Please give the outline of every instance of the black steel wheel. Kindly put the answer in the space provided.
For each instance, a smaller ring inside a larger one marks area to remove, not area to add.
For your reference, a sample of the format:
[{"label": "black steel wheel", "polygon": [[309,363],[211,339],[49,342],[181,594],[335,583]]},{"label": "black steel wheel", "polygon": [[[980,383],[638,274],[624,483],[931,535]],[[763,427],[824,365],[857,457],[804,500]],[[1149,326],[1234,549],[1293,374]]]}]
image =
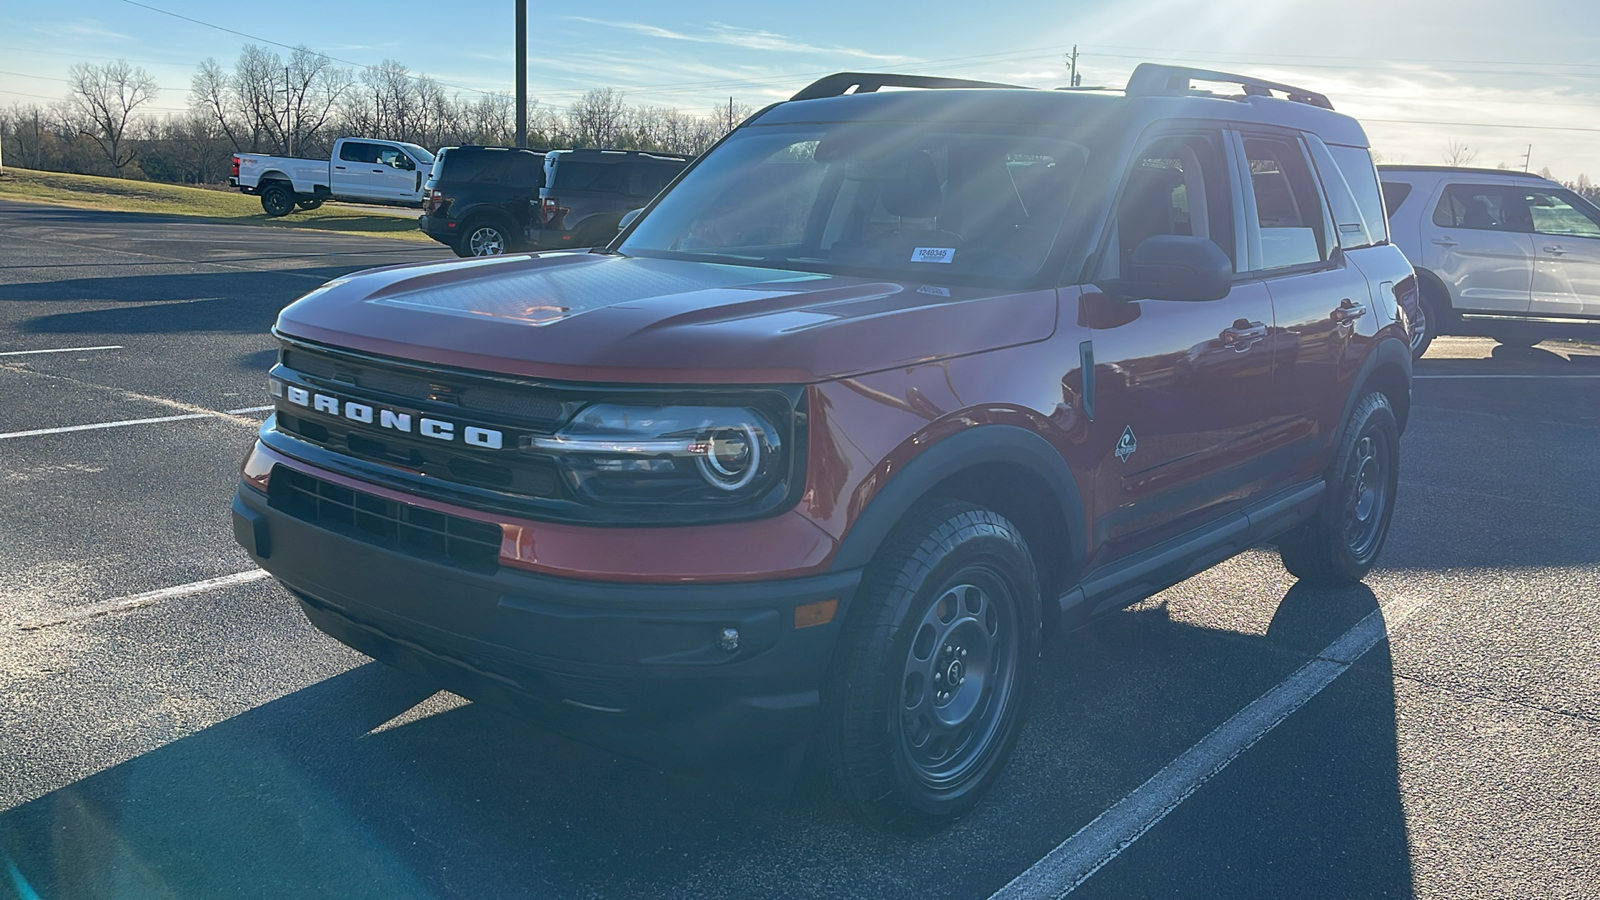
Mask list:
[{"label": "black steel wheel", "polygon": [[1037,666],[1041,631],[1039,587],[1029,549],[1015,525],[994,512],[963,501],[935,498],[915,506],[875,558],[847,619],[826,699],[829,762],[842,792],[871,824],[898,831],[921,833],[944,827],[975,806],[1003,771],[1022,725]]},{"label": "black steel wheel", "polygon": [[260,196],[261,206],[269,217],[279,217],[286,216],[294,210],[296,203],[294,192],[286,185],[280,182],[275,182],[262,189]]},{"label": "black steel wheel", "polygon": [[1328,486],[1318,511],[1311,519],[1277,540],[1285,568],[1300,580],[1328,584],[1350,584],[1361,580],[1374,565],[1387,536],[1398,487],[1399,429],[1387,396],[1374,391],[1357,404],[1348,421],[1328,477]]}]

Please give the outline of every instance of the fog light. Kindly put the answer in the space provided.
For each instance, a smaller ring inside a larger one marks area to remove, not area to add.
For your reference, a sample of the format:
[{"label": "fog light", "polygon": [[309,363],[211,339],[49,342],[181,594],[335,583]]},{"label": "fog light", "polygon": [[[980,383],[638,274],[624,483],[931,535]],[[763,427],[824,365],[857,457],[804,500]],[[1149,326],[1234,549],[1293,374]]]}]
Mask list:
[{"label": "fog light", "polygon": [[738,630],[734,628],[723,628],[719,634],[717,644],[720,649],[730,653],[736,651],[739,647],[739,643],[740,635]]}]

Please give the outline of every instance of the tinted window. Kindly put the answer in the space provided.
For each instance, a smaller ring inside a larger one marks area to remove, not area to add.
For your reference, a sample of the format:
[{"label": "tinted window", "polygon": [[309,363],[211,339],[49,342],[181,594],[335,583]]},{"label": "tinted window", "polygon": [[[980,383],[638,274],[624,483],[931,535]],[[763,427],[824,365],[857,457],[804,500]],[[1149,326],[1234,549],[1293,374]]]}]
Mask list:
[{"label": "tinted window", "polygon": [[1388,215],[1392,216],[1412,191],[1412,184],[1401,182],[1385,182],[1381,185],[1384,207]]},{"label": "tinted window", "polygon": [[[1380,190],[1376,169],[1369,151],[1365,148],[1335,145],[1329,145],[1328,149],[1343,176],[1345,182],[1355,200],[1371,241],[1382,242],[1388,240],[1387,219],[1384,195]],[[1347,247],[1351,246],[1344,241],[1341,232],[1341,243]]]},{"label": "tinted window", "polygon": [[346,141],[341,147],[339,156],[341,160],[354,162],[369,163],[376,162],[378,149],[378,145],[352,141]]},{"label": "tinted window", "polygon": [[1126,177],[1117,203],[1115,270],[1109,257],[1104,277],[1118,277],[1140,242],[1158,235],[1191,235],[1209,238],[1233,258],[1234,252],[1231,191],[1227,177],[1220,131],[1207,134],[1162,137],[1142,150]]},{"label": "tinted window", "polygon": [[402,169],[415,168],[415,163],[399,148],[379,145],[376,149],[376,164]]},{"label": "tinted window", "polygon": [[1323,262],[1328,258],[1329,244],[1324,229],[1325,221],[1318,190],[1304,153],[1298,143],[1278,138],[1246,137],[1244,141],[1254,195],[1254,213],[1259,229],[1260,252],[1256,262],[1261,269],[1275,269]]},{"label": "tinted window", "polygon": [[506,155],[510,157],[506,181],[509,187],[521,189],[535,189],[542,186],[544,176],[543,157],[537,154],[525,152],[515,152]]},{"label": "tinted window", "polygon": [[641,162],[632,166],[632,171],[629,178],[629,193],[634,196],[653,197],[661,191],[676,175],[683,168],[683,164],[667,164],[652,162]]},{"label": "tinted window", "polygon": [[1534,191],[1526,194],[1525,198],[1534,231],[1541,234],[1567,236],[1600,237],[1600,227],[1595,218],[1595,211],[1585,207],[1576,197],[1566,192]]},{"label": "tinted window", "polygon": [[581,160],[562,159],[556,164],[552,187],[563,190],[622,192],[631,167],[623,164]]},{"label": "tinted window", "polygon": [[1519,232],[1529,232],[1532,226],[1528,218],[1526,197],[1523,192],[1507,187],[1487,185],[1452,184],[1447,186],[1433,214],[1433,223],[1439,227]]}]

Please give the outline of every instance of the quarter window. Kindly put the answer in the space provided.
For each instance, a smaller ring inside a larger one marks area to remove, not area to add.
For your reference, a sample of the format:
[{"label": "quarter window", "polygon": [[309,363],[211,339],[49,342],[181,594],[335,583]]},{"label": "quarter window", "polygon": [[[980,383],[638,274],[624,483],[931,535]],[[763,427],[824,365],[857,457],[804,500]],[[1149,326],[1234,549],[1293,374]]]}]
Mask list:
[{"label": "quarter window", "polygon": [[1329,249],[1326,221],[1318,189],[1303,150],[1297,142],[1277,138],[1245,137],[1244,142],[1254,196],[1254,215],[1259,231],[1260,253],[1256,261],[1260,269],[1277,269],[1322,263],[1328,259]]}]

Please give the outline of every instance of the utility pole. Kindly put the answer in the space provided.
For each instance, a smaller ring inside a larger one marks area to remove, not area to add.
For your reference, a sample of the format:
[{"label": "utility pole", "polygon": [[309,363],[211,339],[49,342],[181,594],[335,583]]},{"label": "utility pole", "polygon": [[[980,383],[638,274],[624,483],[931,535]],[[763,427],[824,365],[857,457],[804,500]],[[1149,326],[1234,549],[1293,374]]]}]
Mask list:
[{"label": "utility pole", "polygon": [[516,45],[515,49],[516,63],[516,147],[524,149],[527,145],[527,0],[516,0]]},{"label": "utility pole", "polygon": [[1078,55],[1078,49],[1077,45],[1073,45],[1071,53],[1068,60],[1069,64],[1070,74],[1069,84],[1073,87],[1078,87],[1081,83],[1081,79],[1078,73],[1077,65]]},{"label": "utility pole", "polygon": [[292,88],[290,80],[290,68],[285,66],[285,87],[281,92],[285,94],[284,144],[286,156],[293,157],[293,147],[291,125],[291,106]]},{"label": "utility pole", "polygon": [[1532,144],[1530,143],[1527,147],[1524,159],[1524,172],[1528,172],[1531,159],[1531,152]]}]

